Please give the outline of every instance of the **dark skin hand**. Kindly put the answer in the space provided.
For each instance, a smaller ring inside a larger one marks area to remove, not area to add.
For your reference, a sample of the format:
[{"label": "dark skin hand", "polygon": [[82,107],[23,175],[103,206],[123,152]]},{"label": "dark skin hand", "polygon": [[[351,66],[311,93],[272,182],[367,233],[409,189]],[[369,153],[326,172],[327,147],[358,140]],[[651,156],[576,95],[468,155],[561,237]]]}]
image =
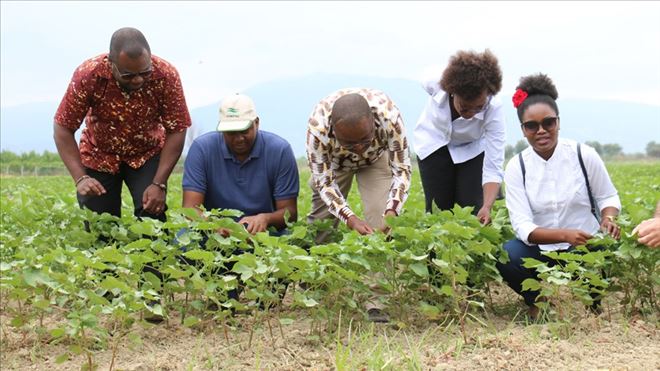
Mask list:
[{"label": "dark skin hand", "polygon": [[[275,205],[276,211],[269,213],[263,213],[252,216],[247,216],[240,219],[238,223],[243,224],[249,233],[254,234],[261,232],[266,231],[268,227],[273,226],[279,229],[286,226],[285,214],[289,214],[288,222],[294,222],[297,218],[297,199],[276,200]],[[201,193],[192,191],[183,191],[183,208],[193,208],[201,217],[202,211],[199,206],[204,204],[205,195]],[[230,231],[221,227],[216,232],[225,237],[230,236]]]},{"label": "dark skin hand", "polygon": [[[74,181],[79,179],[86,174],[80,158],[78,145],[75,140],[74,131],[57,124],[54,124],[54,138],[59,153],[65,165],[74,179]],[[153,180],[154,183],[159,183],[166,184],[167,180],[179,157],[183,148],[186,131],[171,133],[166,134],[165,144],[160,154],[160,158],[158,168]],[[164,211],[166,196],[166,192],[158,186],[151,184],[145,190],[143,194],[142,203],[143,209],[152,214],[159,214]],[[91,177],[82,180],[76,186],[77,192],[84,196],[89,195],[99,196],[106,193],[105,189],[99,181]],[[88,118],[90,124],[94,124],[97,119],[94,115]]]}]

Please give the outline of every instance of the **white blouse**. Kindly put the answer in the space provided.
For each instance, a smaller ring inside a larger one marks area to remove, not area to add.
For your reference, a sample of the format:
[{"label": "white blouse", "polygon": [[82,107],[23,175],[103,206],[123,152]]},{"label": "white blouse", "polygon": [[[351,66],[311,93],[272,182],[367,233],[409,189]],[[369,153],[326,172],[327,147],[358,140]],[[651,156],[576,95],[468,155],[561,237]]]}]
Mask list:
[{"label": "white blouse", "polygon": [[452,122],[449,95],[441,89],[437,80],[431,80],[423,84],[424,89],[429,93],[430,97],[421,115],[413,132],[415,150],[421,161],[440,148],[447,145],[453,163],[463,163],[485,152],[483,166],[482,184],[493,182],[502,183],[505,142],[505,114],[501,103],[498,97],[492,97],[486,109],[478,113],[470,119],[458,118]]},{"label": "white blouse", "polygon": [[[537,228],[566,229],[578,229],[594,235],[599,229],[599,223],[592,214],[585,180],[578,159],[576,142],[560,138],[552,156],[546,161],[529,147],[522,152],[526,172],[524,185],[518,154],[507,163],[505,174],[506,192],[506,204],[513,229],[519,239],[528,245],[534,245],[528,241],[529,234]],[[620,210],[621,204],[617,191],[612,183],[602,160],[592,147],[582,144],[581,151],[592,192],[599,211],[607,207],[614,207]],[[556,244],[539,244],[540,249],[547,251],[562,250],[570,247],[569,243],[558,243]]]}]

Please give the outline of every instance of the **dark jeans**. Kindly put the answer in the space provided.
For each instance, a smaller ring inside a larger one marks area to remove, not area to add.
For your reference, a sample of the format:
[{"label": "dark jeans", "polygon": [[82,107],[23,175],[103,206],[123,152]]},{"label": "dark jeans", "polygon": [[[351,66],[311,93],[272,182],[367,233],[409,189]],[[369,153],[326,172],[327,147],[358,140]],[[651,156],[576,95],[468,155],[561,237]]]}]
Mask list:
[{"label": "dark jeans", "polygon": [[142,199],[145,190],[152,182],[157,170],[160,156],[156,155],[150,159],[140,168],[134,169],[123,162],[120,166],[120,171],[116,174],[101,172],[91,169],[85,168],[87,174],[101,183],[106,190],[105,194],[97,196],[77,194],[79,205],[100,214],[106,212],[112,215],[121,217],[121,195],[123,182],[125,182],[131,194],[134,206],[134,214],[138,217],[147,217],[160,220],[164,222],[166,220],[165,211],[158,215],[148,213],[143,210],[142,205]]},{"label": "dark jeans", "polygon": [[483,152],[471,160],[458,164],[454,164],[449,153],[447,146],[443,146],[424,159],[418,161],[421,180],[425,195],[426,211],[431,213],[433,201],[440,210],[450,210],[456,203],[462,207],[470,206],[474,207],[473,213],[476,214],[483,204],[482,178],[484,153]]},{"label": "dark jeans", "polygon": [[[530,278],[537,279],[538,276],[536,270],[532,268],[527,268],[523,266],[523,258],[532,258],[545,263],[550,267],[555,266],[558,262],[542,254],[538,245],[529,246],[517,238],[506,242],[503,247],[509,255],[509,263],[503,264],[498,262],[496,266],[503,278],[514,291],[523,297],[525,302],[528,306],[532,306],[536,301],[539,291],[522,291],[522,282],[526,279]],[[600,301],[597,294],[590,295],[595,299],[592,306],[595,307],[599,305]],[[565,251],[574,251],[572,247]]]}]

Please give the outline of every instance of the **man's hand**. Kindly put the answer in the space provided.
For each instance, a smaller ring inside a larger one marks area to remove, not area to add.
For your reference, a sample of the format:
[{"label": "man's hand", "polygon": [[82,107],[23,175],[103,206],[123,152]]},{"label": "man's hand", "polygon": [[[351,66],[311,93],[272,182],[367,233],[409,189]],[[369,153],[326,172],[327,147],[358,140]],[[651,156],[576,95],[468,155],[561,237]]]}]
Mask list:
[{"label": "man's hand", "polygon": [[364,221],[358,218],[357,216],[353,215],[347,220],[347,226],[351,229],[356,231],[362,235],[366,235],[374,233],[374,230]]},{"label": "man's hand", "polygon": [[386,210],[383,217],[384,221],[383,222],[383,226],[381,229],[382,232],[386,234],[387,234],[390,232],[391,228],[385,223],[385,219],[386,219],[391,216],[394,217],[398,216],[397,213],[393,210]]},{"label": "man's hand", "polygon": [[564,236],[563,234],[563,239],[572,246],[585,245],[592,236],[584,231],[573,229],[563,229]]},{"label": "man's hand", "polygon": [[91,195],[94,196],[98,196],[106,193],[106,191],[102,184],[96,179],[91,177],[82,179],[77,185],[76,189],[79,194],[83,196]]},{"label": "man's hand", "polygon": [[618,240],[620,237],[620,227],[612,220],[606,217],[602,221],[600,227],[601,231],[608,234],[614,238]]},{"label": "man's hand", "polygon": [[486,225],[490,223],[491,222],[490,211],[491,211],[489,207],[484,206],[483,205],[479,211],[478,210],[477,217],[482,225]]},{"label": "man's hand", "polygon": [[142,206],[144,211],[154,215],[158,215],[164,212],[165,203],[166,197],[166,192],[158,186],[154,184],[150,184],[145,190],[143,194]]},{"label": "man's hand", "polygon": [[226,238],[230,236],[231,235],[231,231],[228,229],[224,228],[220,228],[216,230],[217,233],[221,235],[221,236]]},{"label": "man's hand", "polygon": [[244,217],[237,222],[243,224],[247,224],[246,229],[249,233],[254,235],[255,233],[266,231],[268,227],[268,216],[265,213]]},{"label": "man's hand", "polygon": [[648,219],[642,222],[636,227],[634,229],[632,233],[638,235],[638,242],[642,244],[646,245],[650,247],[656,248],[660,247],[660,218],[659,217]]}]

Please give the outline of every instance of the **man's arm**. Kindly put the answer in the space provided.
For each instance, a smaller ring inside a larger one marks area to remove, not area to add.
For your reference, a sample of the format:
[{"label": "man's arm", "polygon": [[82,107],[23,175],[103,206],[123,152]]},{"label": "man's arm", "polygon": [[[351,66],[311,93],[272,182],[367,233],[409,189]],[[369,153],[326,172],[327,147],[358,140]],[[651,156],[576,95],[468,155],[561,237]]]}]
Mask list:
[{"label": "man's arm", "polygon": [[76,184],[77,192],[84,196],[87,195],[99,195],[103,194],[107,191],[98,180],[90,177],[85,178],[86,172],[81,160],[78,146],[75,140],[74,134],[75,130],[70,129],[56,123],[54,125],[54,139],[59,155],[64,163]]}]

